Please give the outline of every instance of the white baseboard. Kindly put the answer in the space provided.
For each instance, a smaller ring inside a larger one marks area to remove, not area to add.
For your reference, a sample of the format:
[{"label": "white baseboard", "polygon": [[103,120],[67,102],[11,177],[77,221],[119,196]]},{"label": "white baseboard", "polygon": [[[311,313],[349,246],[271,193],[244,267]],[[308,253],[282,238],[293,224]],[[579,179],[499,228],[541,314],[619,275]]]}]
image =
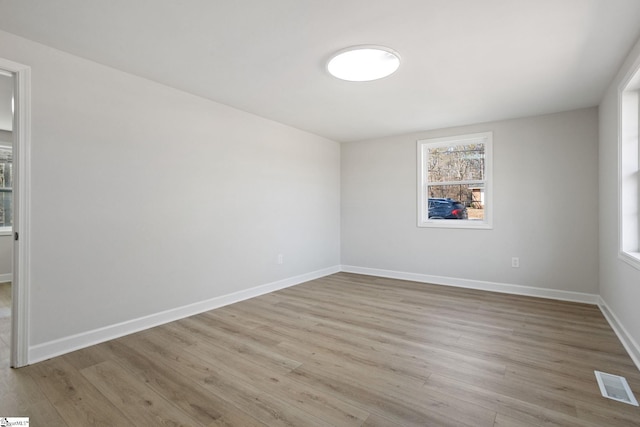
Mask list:
[{"label": "white baseboard", "polygon": [[340,266],[335,266],[324,269],[300,275],[225,295],[139,318],[47,342],[30,347],[28,353],[28,364],[32,364],[93,345],[184,318],[261,295],[340,272]]},{"label": "white baseboard", "polygon": [[352,273],[442,285],[545,298],[598,305],[607,320],[636,365],[640,370],[640,347],[629,334],[605,302],[599,295],[490,282],[369,268],[344,265],[328,268],[266,284],[158,313],[51,341],[30,347],[28,353],[28,365],[93,345],[221,307],[326,276],[342,271]]},{"label": "white baseboard", "polygon": [[600,296],[599,299],[599,308],[614,331],[630,356],[636,366],[640,369],[640,346],[627,331],[626,329],[606,303]]},{"label": "white baseboard", "polygon": [[12,273],[7,273],[3,274],[0,274],[0,283],[11,282],[12,282]]},{"label": "white baseboard", "polygon": [[343,265],[341,271],[352,273],[427,283],[466,288],[511,294],[544,298],[597,305],[599,301],[599,295],[593,294],[517,285],[447,277],[421,274],[369,268]]}]

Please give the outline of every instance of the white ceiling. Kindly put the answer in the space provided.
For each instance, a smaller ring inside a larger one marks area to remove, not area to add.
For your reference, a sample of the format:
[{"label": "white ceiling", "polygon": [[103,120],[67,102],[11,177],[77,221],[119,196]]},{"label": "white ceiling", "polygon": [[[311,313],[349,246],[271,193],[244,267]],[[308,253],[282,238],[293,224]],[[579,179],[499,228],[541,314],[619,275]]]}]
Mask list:
[{"label": "white ceiling", "polygon": [[[555,112],[597,105],[624,57],[640,34],[640,0],[178,0],[0,0],[0,29],[198,95],[339,141],[351,141],[437,128]],[[336,80],[325,72],[325,61],[337,50],[359,44],[385,45],[401,53],[402,63],[398,73],[380,81],[355,83]]]}]

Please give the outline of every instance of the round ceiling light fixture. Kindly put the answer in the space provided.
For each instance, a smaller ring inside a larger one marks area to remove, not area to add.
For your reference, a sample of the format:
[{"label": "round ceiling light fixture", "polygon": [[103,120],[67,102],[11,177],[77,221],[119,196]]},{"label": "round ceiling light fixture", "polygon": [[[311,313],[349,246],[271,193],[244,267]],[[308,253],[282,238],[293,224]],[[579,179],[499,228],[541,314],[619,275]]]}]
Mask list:
[{"label": "round ceiling light fixture", "polygon": [[361,46],[355,46],[344,49],[332,56],[327,65],[327,69],[331,75],[342,80],[358,82],[370,81],[380,79],[388,76],[395,72],[399,67],[400,63],[400,57],[398,53],[391,49],[382,46],[366,45]]}]

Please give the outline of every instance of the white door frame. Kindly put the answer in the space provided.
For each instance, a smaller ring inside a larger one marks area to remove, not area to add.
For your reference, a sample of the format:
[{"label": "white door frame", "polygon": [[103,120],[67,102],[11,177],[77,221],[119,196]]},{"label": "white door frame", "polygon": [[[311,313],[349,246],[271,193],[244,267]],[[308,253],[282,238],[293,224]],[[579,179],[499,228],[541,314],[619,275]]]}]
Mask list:
[{"label": "white door frame", "polygon": [[13,146],[14,172],[13,183],[13,230],[14,234],[12,284],[12,319],[10,363],[12,367],[17,368],[29,364],[29,302],[30,278],[29,274],[30,256],[29,244],[30,240],[30,154],[31,132],[31,71],[30,67],[0,58],[0,69],[13,73],[14,77],[14,103]]}]

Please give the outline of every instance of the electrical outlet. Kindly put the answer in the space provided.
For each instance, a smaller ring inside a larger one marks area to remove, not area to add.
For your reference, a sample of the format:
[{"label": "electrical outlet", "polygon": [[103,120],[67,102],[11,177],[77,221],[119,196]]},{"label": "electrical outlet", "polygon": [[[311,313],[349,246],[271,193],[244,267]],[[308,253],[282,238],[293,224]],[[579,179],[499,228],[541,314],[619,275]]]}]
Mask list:
[{"label": "electrical outlet", "polygon": [[283,265],[284,261],[283,254],[278,254],[277,259],[277,264],[281,265],[282,263]]},{"label": "electrical outlet", "polygon": [[520,262],[518,257],[512,257],[511,264],[513,269],[514,268],[519,268],[520,266]]}]

